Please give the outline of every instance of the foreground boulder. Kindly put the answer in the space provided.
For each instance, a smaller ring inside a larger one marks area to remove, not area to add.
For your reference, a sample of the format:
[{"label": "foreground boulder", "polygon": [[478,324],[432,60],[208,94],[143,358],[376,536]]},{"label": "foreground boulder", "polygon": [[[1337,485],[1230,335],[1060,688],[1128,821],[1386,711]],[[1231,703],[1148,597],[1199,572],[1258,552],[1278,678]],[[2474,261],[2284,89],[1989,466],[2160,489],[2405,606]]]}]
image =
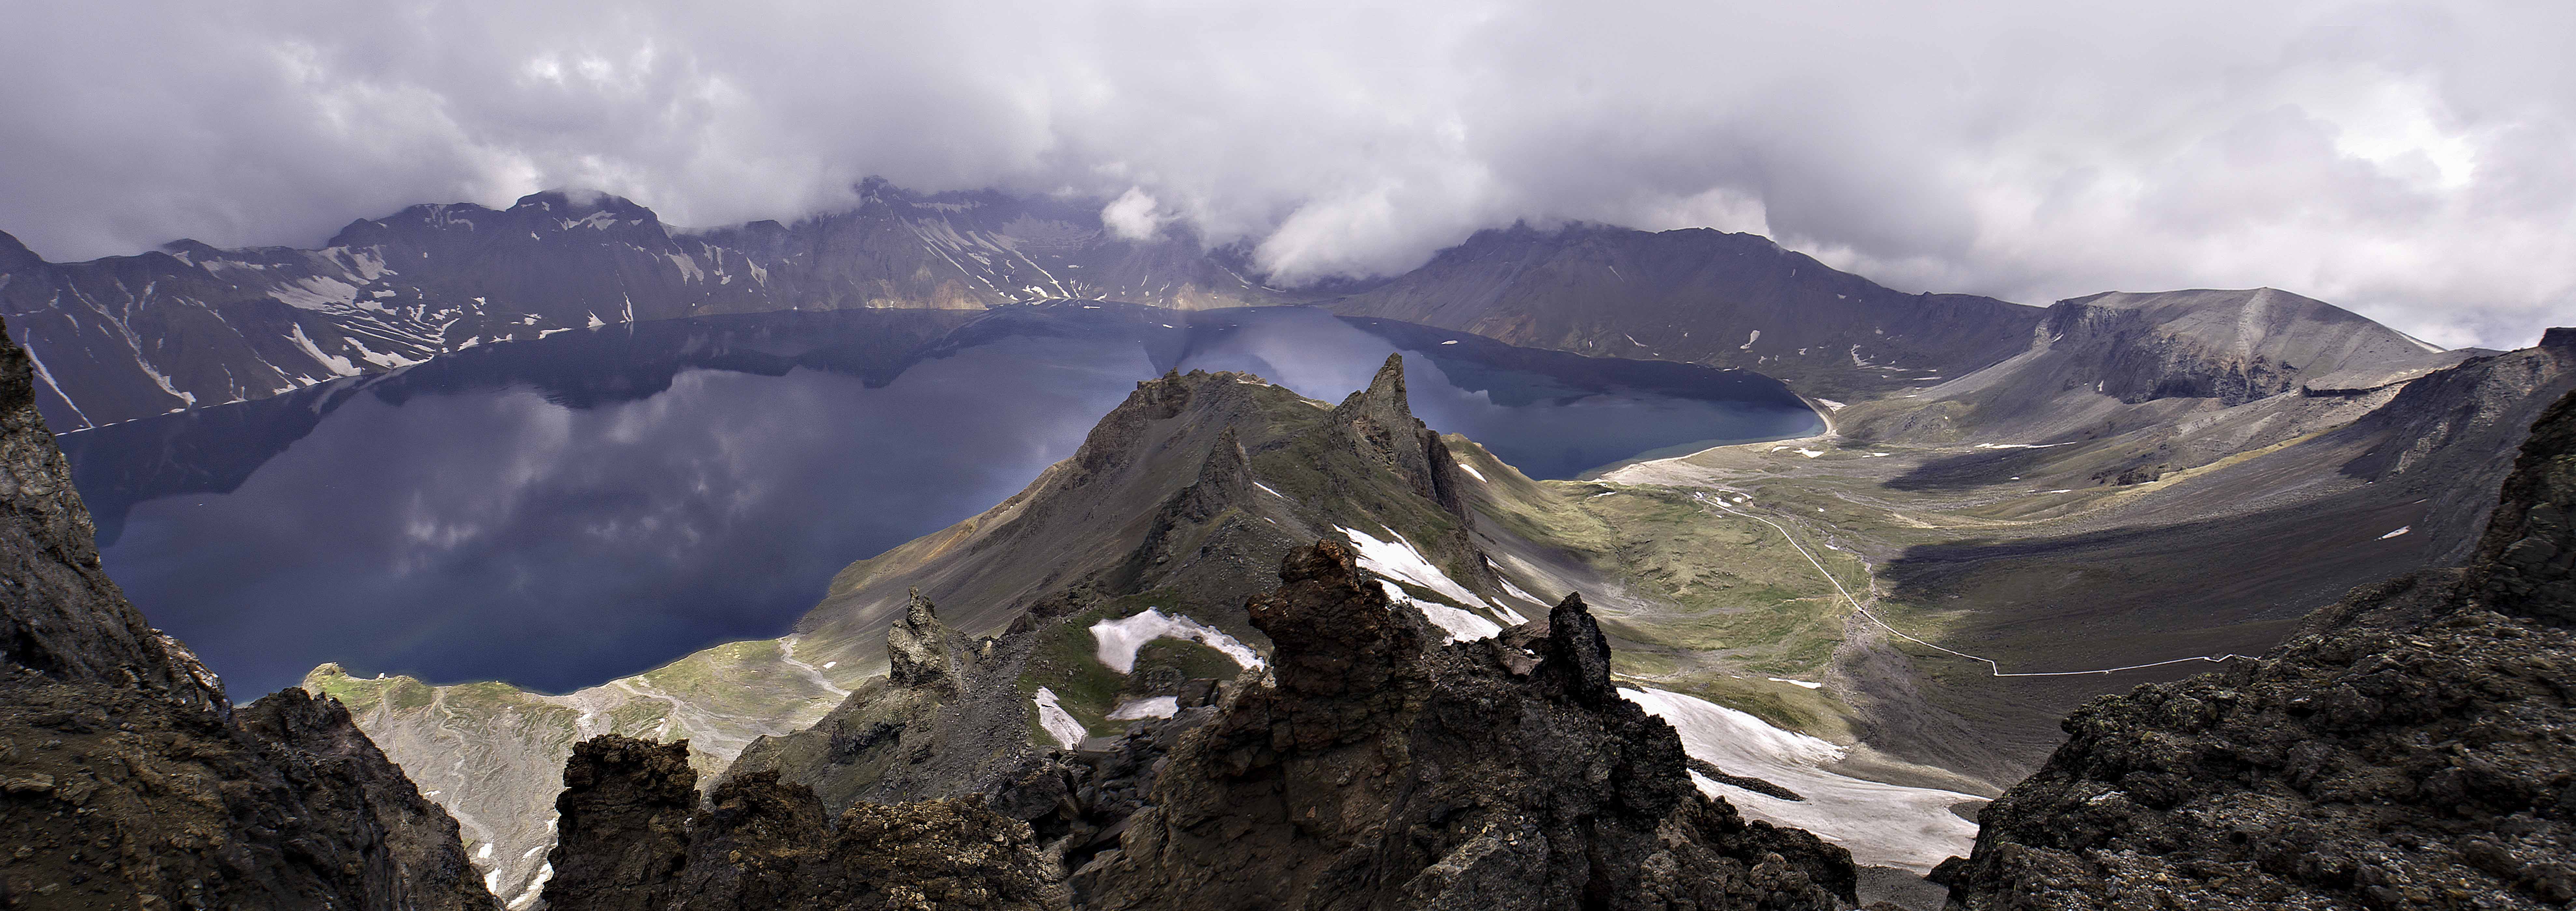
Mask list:
[{"label": "foreground boulder", "polygon": [[2576,898],[2576,613],[2576,394],[2551,406],[2535,424],[2474,559],[2466,569],[2428,571],[2362,590],[2311,619],[2310,630],[2251,664],[2093,701],[2065,721],[2070,739],[2038,773],[1983,810],[1983,829],[1971,857],[1946,862],[1933,876],[1951,887],[1953,906],[1979,911],[2121,907],[2256,908],[2561,908]]},{"label": "foreground boulder", "polygon": [[1179,738],[1143,809],[1129,819],[1115,849],[1103,851],[1073,877],[1081,906],[1105,909],[1477,908],[1832,909],[1852,899],[1854,873],[1847,853],[1806,833],[1742,819],[1729,804],[1702,797],[1689,779],[1682,745],[1670,727],[1617,696],[1609,678],[1607,644],[1578,597],[1570,597],[1547,620],[1497,640],[1465,641],[1427,652],[1420,633],[1391,608],[1381,585],[1359,574],[1348,548],[1327,540],[1283,560],[1280,589],[1250,602],[1251,621],[1274,641],[1275,673],[1228,698],[1215,719]]},{"label": "foreground boulder", "polygon": [[67,464],[33,405],[31,367],[24,351],[0,337],[0,834],[0,908],[312,908],[456,911],[497,907],[468,864],[455,821],[433,804],[357,729],[340,705],[290,689],[238,710],[186,646],[150,627],[101,570],[91,518],[71,486]]}]

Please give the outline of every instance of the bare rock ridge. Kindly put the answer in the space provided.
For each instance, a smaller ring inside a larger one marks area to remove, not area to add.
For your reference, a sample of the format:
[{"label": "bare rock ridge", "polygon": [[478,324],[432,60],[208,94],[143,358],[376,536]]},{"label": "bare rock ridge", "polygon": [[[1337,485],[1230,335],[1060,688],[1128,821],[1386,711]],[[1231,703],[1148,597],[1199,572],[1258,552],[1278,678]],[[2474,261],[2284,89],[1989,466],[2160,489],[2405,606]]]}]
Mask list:
[{"label": "bare rock ridge", "polygon": [[387,217],[354,221],[316,251],[274,247],[225,250],[185,240],[145,254],[63,264],[45,263],[13,241],[0,245],[0,314],[43,364],[40,406],[57,428],[96,426],[192,407],[268,396],[345,376],[378,373],[472,346],[588,327],[712,314],[889,307],[972,310],[1045,299],[1116,299],[1179,309],[1291,303],[1304,298],[1262,286],[1181,231],[1150,242],[1120,238],[1101,225],[1097,202],[979,193],[914,194],[871,180],[853,208],[784,225],[766,221],[701,233],[673,229],[644,207],[616,196],[557,192],[533,193],[500,210],[472,204],[415,205]]},{"label": "bare rock ridge", "polygon": [[1838,270],[1756,235],[1701,229],[1647,232],[1592,224],[1554,230],[1521,227],[1483,231],[1412,272],[1324,304],[1339,313],[1407,321],[1476,333],[1511,343],[1606,356],[1675,360],[1752,370],[1784,379],[1806,394],[1849,400],[1886,392],[1929,370],[1961,375],[2007,358],[2024,346],[2041,310],[1972,294],[1905,294]]},{"label": "bare rock ridge", "polygon": [[1375,536],[1398,535],[1462,585],[1495,596],[1501,588],[1474,542],[1462,474],[1447,447],[1409,411],[1400,358],[1390,358],[1368,387],[1329,408],[1246,373],[1190,371],[1146,381],[1101,419],[1071,457],[1045,470],[1031,485],[981,515],[846,568],[798,629],[803,647],[827,658],[858,663],[877,660],[882,633],[907,607],[913,589],[941,605],[943,622],[972,635],[993,635],[1072,588],[1087,588],[1106,600],[1158,592],[1166,607],[1206,608],[1198,616],[1242,636],[1255,633],[1241,618],[1242,593],[1266,586],[1281,555],[1347,527]]},{"label": "bare rock ridge", "polygon": [[[951,784],[951,795],[850,802],[836,812],[796,777],[841,760],[833,752],[756,748],[700,802],[685,748],[608,735],[580,744],[567,766],[547,900],[554,909],[807,908],[1378,908],[1831,909],[1849,906],[1855,877],[1848,854],[1803,832],[1744,820],[1728,805],[1699,794],[1673,729],[1618,696],[1608,675],[1608,645],[1578,597],[1507,638],[1430,647],[1343,545],[1327,540],[1286,556],[1277,590],[1253,596],[1246,610],[1275,643],[1275,671],[1254,670],[1166,719],[1143,721],[1108,748],[1033,753],[1023,774],[985,777],[982,792]],[[914,716],[857,752],[887,744],[925,768],[983,748],[953,731],[962,722],[1027,736],[1024,715],[962,713],[903,696],[937,691],[936,675],[909,674],[901,692],[855,692],[845,712],[871,702],[910,705]],[[927,603],[888,635],[914,643],[947,637]],[[979,647],[978,666],[1039,633],[1027,626]],[[953,726],[944,739],[913,740],[926,716]],[[828,739],[799,734],[770,743],[817,745]],[[858,728],[826,722],[833,742]]]},{"label": "bare rock ridge", "polygon": [[456,824],[376,749],[339,704],[290,689],[236,710],[186,647],[152,629],[100,571],[89,520],[34,402],[29,359],[16,345],[0,341],[0,495],[9,515],[0,526],[0,761],[0,826],[16,853],[0,854],[0,906],[33,908],[206,908],[489,909],[497,906],[467,863]]},{"label": "bare rock ridge", "polygon": [[2090,375],[2069,376],[2069,383],[2091,379],[2101,393],[2132,403],[2167,397],[2212,398],[2230,406],[2298,389],[2304,379],[2330,376],[2339,370],[2422,361],[2441,353],[2362,317],[2318,301],[2269,288],[2240,291],[2193,290],[2147,294],[2107,293],[2065,300],[2051,308],[2038,331],[2075,355]]},{"label": "bare rock ridge", "polygon": [[1114,851],[1104,851],[1074,875],[1082,907],[1110,909],[1283,908],[1835,908],[1852,899],[1849,855],[1802,832],[1742,820],[1729,805],[1702,797],[1689,780],[1679,739],[1669,727],[1611,693],[1603,641],[1577,598],[1558,608],[1534,656],[1491,639],[1462,642],[1429,651],[1340,544],[1326,540],[1284,559],[1279,590],[1253,598],[1250,614],[1276,644],[1276,675],[1246,684],[1204,727],[1179,738],[1145,808],[1130,819]]},{"label": "bare rock ridge", "polygon": [[101,426],[176,410],[272,396],[337,378],[379,373],[470,347],[592,327],[714,314],[894,307],[973,310],[1052,299],[1114,300],[1178,309],[1324,303],[1342,313],[1413,321],[1586,354],[1660,358],[1751,369],[1796,381],[1804,392],[1846,399],[1886,390],[1926,368],[1962,374],[2010,355],[2026,338],[2038,310],[1985,297],[1898,293],[1753,236],[1699,230],[1652,233],[1588,225],[1484,232],[1395,281],[1339,282],[1299,289],[1270,288],[1251,278],[1238,248],[1205,249],[1183,230],[1148,242],[1120,238],[1099,221],[1099,202],[986,192],[917,194],[871,180],[848,211],[695,232],[665,226],[651,210],[613,195],[533,193],[505,208],[435,203],[351,223],[320,249],[222,249],[183,239],[151,252],[78,263],[47,263],[15,243],[0,244],[0,313],[44,365],[38,404],[57,428]]},{"label": "bare rock ridge", "polygon": [[1982,810],[1983,827],[1972,857],[1946,862],[1934,875],[1951,887],[1953,906],[1973,910],[2098,908],[2145,893],[2191,908],[2559,908],[2576,895],[2576,695],[2568,688],[2576,658],[2576,535],[2566,519],[2576,507],[2576,394],[2550,406],[2533,427],[2472,562],[2465,570],[2430,570],[2360,590],[2309,619],[2309,630],[2248,665],[2096,700],[2066,719],[2067,741],[2038,773]]}]

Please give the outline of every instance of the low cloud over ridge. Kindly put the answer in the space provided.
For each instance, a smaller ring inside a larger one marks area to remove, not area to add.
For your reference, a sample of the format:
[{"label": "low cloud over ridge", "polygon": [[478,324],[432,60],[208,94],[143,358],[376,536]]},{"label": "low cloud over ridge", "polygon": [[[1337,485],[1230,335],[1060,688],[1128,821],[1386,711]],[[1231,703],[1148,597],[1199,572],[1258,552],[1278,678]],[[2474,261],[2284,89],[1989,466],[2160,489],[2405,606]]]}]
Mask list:
[{"label": "low cloud over ridge", "polygon": [[1757,231],[1897,287],[1986,293],[2032,303],[2101,290],[2273,285],[2330,300],[2443,344],[2528,345],[2544,324],[2576,321],[2576,68],[2560,46],[2576,29],[2576,6],[2508,3],[2073,4],[1667,3],[1182,4],[1153,2],[942,4],[636,4],[617,11],[544,0],[520,4],[16,3],[0,47],[0,226],[57,260],[132,252],[184,235],[220,244],[314,243],[344,222],[421,201],[501,202],[544,186],[590,186],[634,197],[678,224],[718,224],[837,208],[868,174],[920,189],[984,187],[1126,199],[1118,221],[1131,232],[1185,225],[1216,241],[1248,240],[1277,282],[1401,271],[1479,228],[1552,218]]}]

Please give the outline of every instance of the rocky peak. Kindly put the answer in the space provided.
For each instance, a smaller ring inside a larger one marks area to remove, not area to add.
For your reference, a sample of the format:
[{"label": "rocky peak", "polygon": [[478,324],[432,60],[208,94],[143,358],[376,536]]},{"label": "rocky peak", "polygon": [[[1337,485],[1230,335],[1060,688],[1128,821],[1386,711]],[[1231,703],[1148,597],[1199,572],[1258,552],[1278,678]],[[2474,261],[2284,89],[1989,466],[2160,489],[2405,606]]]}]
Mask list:
[{"label": "rocky peak", "polygon": [[1333,410],[1333,428],[1348,448],[1366,460],[1389,467],[1411,484],[1417,493],[1436,501],[1462,519],[1467,514],[1461,497],[1462,477],[1444,444],[1410,411],[1402,354],[1391,354],[1366,388],[1351,394]]},{"label": "rocky peak", "polygon": [[1251,598],[1246,605],[1253,625],[1271,638],[1281,725],[1273,729],[1276,748],[1316,749],[1374,734],[1378,722],[1403,709],[1420,672],[1418,662],[1423,646],[1418,630],[1395,611],[1381,584],[1361,573],[1348,546],[1327,539],[1284,556],[1279,569],[1280,588]]},{"label": "rocky peak", "polygon": [[22,268],[42,265],[45,261],[15,237],[4,231],[0,231],[0,274]]},{"label": "rocky peak", "polygon": [[2576,327],[2552,327],[2545,330],[2538,346],[2546,348],[2576,348]]},{"label": "rocky peak", "polygon": [[555,911],[630,907],[621,894],[643,895],[666,887],[678,877],[688,840],[688,815],[695,809],[697,774],[689,767],[687,740],[666,744],[615,735],[606,735],[576,744],[564,771],[565,789],[557,799],[558,837],[547,858],[554,875],[543,895]]},{"label": "rocky peak", "polygon": [[1128,463],[1138,456],[1134,450],[1149,423],[1174,418],[1188,406],[1197,389],[1214,376],[1198,370],[1184,376],[1175,369],[1156,379],[1139,382],[1129,397],[1103,417],[1078,449],[1071,461],[1086,474],[1095,475]]},{"label": "rocky peak", "polygon": [[1611,679],[1611,652],[1606,639],[1579,593],[1571,593],[1549,613],[1546,637],[1533,644],[1540,662],[1535,675],[1549,690],[1581,705],[1598,706],[1617,697]]},{"label": "rocky peak", "polygon": [[905,614],[894,622],[886,634],[891,682],[900,687],[955,692],[966,674],[961,664],[971,661],[972,652],[961,636],[939,621],[933,604],[916,589],[911,591]]}]

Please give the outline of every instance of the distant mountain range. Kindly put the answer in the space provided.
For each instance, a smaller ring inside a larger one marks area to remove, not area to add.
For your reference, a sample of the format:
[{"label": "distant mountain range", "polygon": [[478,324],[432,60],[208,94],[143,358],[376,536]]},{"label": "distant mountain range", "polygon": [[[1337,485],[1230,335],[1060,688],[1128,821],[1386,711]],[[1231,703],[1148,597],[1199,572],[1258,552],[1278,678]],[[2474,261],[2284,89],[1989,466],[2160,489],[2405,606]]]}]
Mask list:
[{"label": "distant mountain range", "polygon": [[1753,236],[1696,229],[1655,233],[1597,226],[1486,231],[1395,279],[1285,290],[1261,283],[1240,248],[1209,248],[1179,229],[1150,240],[1125,239],[1103,225],[1097,201],[975,192],[920,194],[870,181],[855,208],[783,224],[770,220],[699,232],[665,225],[651,210],[616,196],[541,192],[500,211],[472,204],[431,204],[349,224],[320,249],[220,248],[182,239],[150,253],[52,264],[0,233],[0,317],[38,361],[39,407],[58,431],[96,426],[198,406],[261,398],[336,378],[388,371],[462,348],[598,326],[707,314],[873,307],[976,309],[1054,299],[1112,300],[1183,309],[1312,303],[1346,314],[1406,320],[1589,354],[1692,361],[1777,375],[1818,396],[1858,396],[1895,387],[1919,375],[1969,372],[2019,352],[2042,311],[1986,297],[1901,294]]}]

